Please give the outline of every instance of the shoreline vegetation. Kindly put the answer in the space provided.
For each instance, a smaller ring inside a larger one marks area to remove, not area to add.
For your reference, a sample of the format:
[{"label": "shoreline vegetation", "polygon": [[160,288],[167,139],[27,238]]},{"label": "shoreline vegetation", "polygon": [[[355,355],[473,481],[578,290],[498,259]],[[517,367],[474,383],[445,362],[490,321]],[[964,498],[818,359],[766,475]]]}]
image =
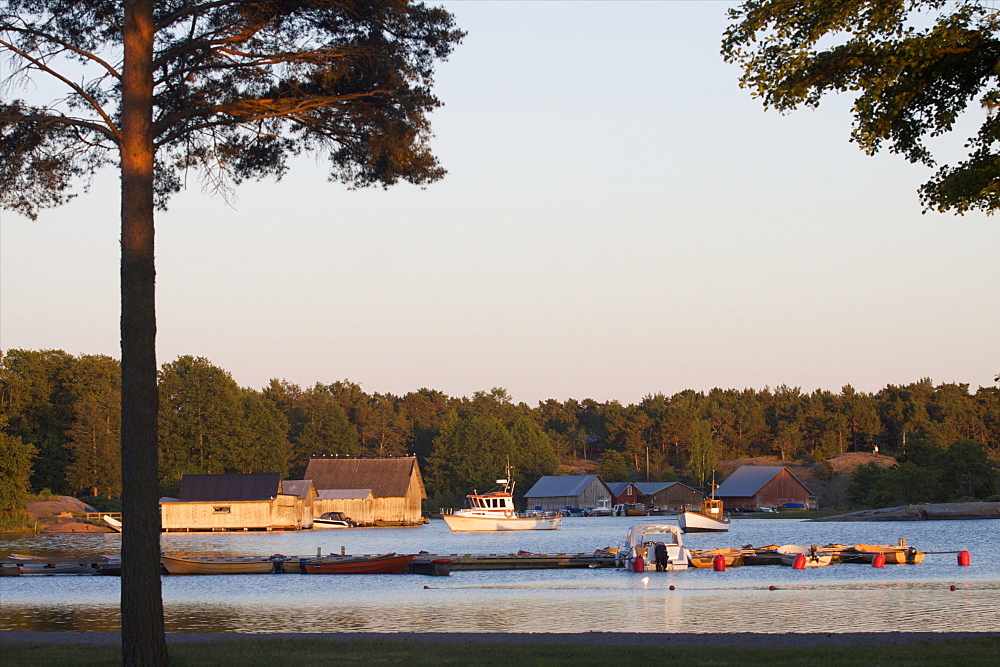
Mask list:
[{"label": "shoreline vegetation", "polygon": [[[224,665],[238,654],[242,665],[268,665],[278,662],[296,664],[328,664],[334,655],[341,664],[584,665],[662,661],[664,649],[669,649],[671,659],[695,665],[757,664],[774,663],[790,665],[906,662],[923,665],[988,665],[1000,647],[1000,632],[961,633],[792,633],[782,634],[742,633],[687,634],[665,633],[591,633],[568,634],[466,633],[322,634],[227,635],[215,634],[167,634],[171,665]],[[6,660],[19,665],[119,665],[120,633],[44,632],[5,631],[1,634]]]}]

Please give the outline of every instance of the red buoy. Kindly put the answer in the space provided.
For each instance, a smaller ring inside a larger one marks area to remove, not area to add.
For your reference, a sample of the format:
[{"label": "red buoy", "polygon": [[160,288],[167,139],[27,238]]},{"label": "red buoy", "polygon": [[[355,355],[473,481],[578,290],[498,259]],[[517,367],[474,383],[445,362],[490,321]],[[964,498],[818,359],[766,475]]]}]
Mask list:
[{"label": "red buoy", "polygon": [[793,565],[793,569],[801,570],[806,568],[806,557],[803,553],[796,556]]},{"label": "red buoy", "polygon": [[770,587],[769,585],[769,590],[774,591],[772,590],[776,590],[776,587],[772,585]]},{"label": "red buoy", "polygon": [[636,556],[633,561],[633,571],[639,573],[645,572],[644,571],[645,566],[643,556]]},{"label": "red buoy", "polygon": [[725,557],[721,555],[716,555],[713,559],[713,567],[714,571],[726,571]]},{"label": "red buoy", "polygon": [[674,585],[670,585],[669,588],[670,591],[675,590],[675,586]]},{"label": "red buoy", "polygon": [[971,554],[967,551],[962,551],[958,553],[957,560],[959,566],[971,566]]},{"label": "red buoy", "polygon": [[956,591],[957,589],[958,588],[954,585],[951,585],[950,588],[951,591]]},{"label": "red buoy", "polygon": [[886,559],[884,553],[877,553],[873,558],[872,563],[872,567],[879,568],[883,568],[885,564]]}]

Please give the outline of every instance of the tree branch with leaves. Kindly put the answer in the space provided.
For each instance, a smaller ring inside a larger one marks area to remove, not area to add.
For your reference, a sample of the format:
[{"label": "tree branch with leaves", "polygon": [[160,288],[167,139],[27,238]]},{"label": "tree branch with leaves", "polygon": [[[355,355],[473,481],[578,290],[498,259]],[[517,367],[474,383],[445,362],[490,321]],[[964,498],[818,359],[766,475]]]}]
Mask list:
[{"label": "tree branch with leaves", "polygon": [[[935,175],[919,189],[924,209],[960,213],[979,210],[990,214],[1000,208],[1000,67],[1000,10],[987,3],[971,0],[955,2],[935,0],[748,0],[729,12],[732,23],[723,36],[722,53],[727,62],[738,63],[744,70],[739,83],[770,108],[785,112],[804,106],[817,107],[825,96],[842,93],[854,96],[852,140],[870,155],[885,147],[912,162],[937,168]],[[975,113],[977,106],[982,117],[978,132],[967,139],[968,157],[953,165],[938,165],[927,140],[952,132],[960,118]]]}]

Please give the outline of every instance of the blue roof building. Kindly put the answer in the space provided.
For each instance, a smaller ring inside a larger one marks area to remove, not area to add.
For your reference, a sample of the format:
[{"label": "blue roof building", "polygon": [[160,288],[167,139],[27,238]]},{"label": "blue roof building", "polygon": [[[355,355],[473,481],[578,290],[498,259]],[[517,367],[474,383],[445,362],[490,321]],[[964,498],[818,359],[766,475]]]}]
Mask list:
[{"label": "blue roof building", "polygon": [[605,504],[609,503],[613,495],[605,482],[596,474],[589,475],[561,476],[542,476],[523,497],[528,509],[559,510],[568,507],[598,507],[602,498]]}]

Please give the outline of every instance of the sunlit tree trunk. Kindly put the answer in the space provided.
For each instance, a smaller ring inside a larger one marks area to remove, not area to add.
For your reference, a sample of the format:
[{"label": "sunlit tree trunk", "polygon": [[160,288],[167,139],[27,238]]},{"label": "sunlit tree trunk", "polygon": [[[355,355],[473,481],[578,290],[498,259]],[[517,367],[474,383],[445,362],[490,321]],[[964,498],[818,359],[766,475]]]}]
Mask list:
[{"label": "sunlit tree trunk", "polygon": [[121,609],[122,633],[122,657],[124,665],[167,665],[160,582],[159,545],[157,413],[154,238],[152,100],[153,0],[129,0],[125,9],[120,150],[121,160],[121,253],[122,444],[123,506]]}]

